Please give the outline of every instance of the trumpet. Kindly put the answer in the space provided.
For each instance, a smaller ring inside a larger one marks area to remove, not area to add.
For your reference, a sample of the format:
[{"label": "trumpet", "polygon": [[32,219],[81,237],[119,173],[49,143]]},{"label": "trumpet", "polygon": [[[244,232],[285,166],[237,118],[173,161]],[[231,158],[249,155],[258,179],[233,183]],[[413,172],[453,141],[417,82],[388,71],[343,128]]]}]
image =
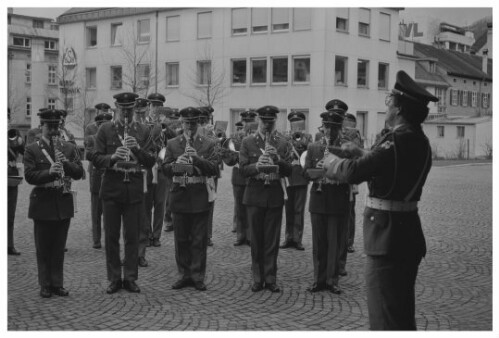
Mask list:
[{"label": "trumpet", "polygon": [[297,142],[298,142],[302,139],[303,135],[304,134],[300,131],[299,131],[292,133],[292,139]]}]

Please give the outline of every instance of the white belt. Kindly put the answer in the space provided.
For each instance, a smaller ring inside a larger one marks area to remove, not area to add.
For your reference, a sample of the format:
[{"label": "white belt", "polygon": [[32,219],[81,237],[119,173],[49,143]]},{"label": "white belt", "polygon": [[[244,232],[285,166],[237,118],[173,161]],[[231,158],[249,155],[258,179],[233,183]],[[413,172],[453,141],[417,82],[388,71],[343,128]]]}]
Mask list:
[{"label": "white belt", "polygon": [[405,212],[416,211],[418,207],[418,201],[413,201],[409,202],[399,201],[386,200],[370,197],[366,197],[366,206],[370,208],[381,210],[390,211],[401,212]]},{"label": "white belt", "polygon": [[173,176],[173,183],[195,184],[199,184],[199,183],[203,184],[206,183],[206,177],[204,176]]}]

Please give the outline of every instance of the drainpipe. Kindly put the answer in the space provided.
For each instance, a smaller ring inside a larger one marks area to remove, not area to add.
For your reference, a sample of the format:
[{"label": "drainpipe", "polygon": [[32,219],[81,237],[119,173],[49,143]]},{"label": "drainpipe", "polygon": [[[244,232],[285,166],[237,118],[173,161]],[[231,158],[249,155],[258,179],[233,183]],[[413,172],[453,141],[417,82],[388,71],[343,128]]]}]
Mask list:
[{"label": "drainpipe", "polygon": [[158,90],[158,11],[156,11],[155,30],[155,91],[157,94]]}]

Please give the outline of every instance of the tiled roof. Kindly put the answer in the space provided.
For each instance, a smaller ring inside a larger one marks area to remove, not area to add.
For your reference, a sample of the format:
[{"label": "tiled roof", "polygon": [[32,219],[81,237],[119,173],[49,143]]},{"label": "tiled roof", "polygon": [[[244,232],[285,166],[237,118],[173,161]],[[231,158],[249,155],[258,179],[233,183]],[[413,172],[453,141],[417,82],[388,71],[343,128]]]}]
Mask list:
[{"label": "tiled roof", "polygon": [[442,76],[438,74],[429,72],[418,62],[416,62],[415,74],[415,78],[416,82],[423,84],[430,85],[436,85],[440,86],[449,87],[450,86]]},{"label": "tiled roof", "polygon": [[455,51],[451,51],[444,49],[440,49],[433,46],[419,43],[414,43],[414,55],[421,57],[429,57],[438,59],[439,66],[446,70],[449,75],[453,75],[477,79],[484,79],[491,81],[492,79],[492,61],[488,60],[488,74],[486,74],[481,71],[482,61],[482,57],[465,53]]},{"label": "tiled roof", "polygon": [[475,42],[471,47],[471,50],[476,52],[480,50],[487,42],[487,38],[488,32],[486,31],[478,37]]}]

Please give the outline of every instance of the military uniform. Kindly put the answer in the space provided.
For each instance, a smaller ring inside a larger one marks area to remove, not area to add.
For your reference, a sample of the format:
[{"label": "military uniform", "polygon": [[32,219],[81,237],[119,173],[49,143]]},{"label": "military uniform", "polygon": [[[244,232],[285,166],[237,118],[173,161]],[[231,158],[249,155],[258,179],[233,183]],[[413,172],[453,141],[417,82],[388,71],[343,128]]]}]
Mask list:
[{"label": "military uniform", "polygon": [[[25,179],[29,184],[36,185],[31,192],[28,217],[33,219],[39,283],[42,289],[41,293],[42,297],[50,297],[53,291],[57,295],[67,296],[67,291],[63,289],[63,274],[64,252],[70,221],[74,214],[73,194],[69,192],[63,193],[61,182],[58,175],[54,173],[50,173],[51,161],[57,162],[55,154],[49,140],[44,138],[27,146],[24,157]],[[68,161],[63,162],[64,175],[73,179],[80,179],[83,175],[83,168],[79,157],[79,153],[73,144],[61,140],[57,148],[65,157]],[[56,110],[45,110],[39,114],[41,123],[59,124],[61,113]]]},{"label": "military uniform", "polygon": [[[300,163],[300,157],[307,148],[308,144],[312,142],[312,138],[310,134],[301,132],[300,140],[295,140],[291,134],[291,141],[294,147],[293,154],[292,171],[289,177],[289,184],[287,188],[287,192],[288,198],[285,203],[286,222],[284,243],[279,247],[283,248],[294,247],[298,250],[304,250],[302,243],[305,215],[305,208],[307,196],[307,190],[308,182],[303,175],[304,171]],[[293,112],[288,115],[288,119],[291,124],[298,122],[304,123],[305,119],[305,115],[300,112]]]},{"label": "military uniform", "polygon": [[[135,138],[139,146],[131,149],[131,159],[135,157],[137,164],[128,173],[112,157],[118,147],[122,146],[125,125],[120,121],[110,121],[101,125],[95,137],[95,153],[93,159],[93,163],[96,168],[104,169],[100,192],[103,205],[103,213],[105,229],[105,241],[107,276],[111,284],[106,292],[113,293],[120,290],[122,273],[119,244],[121,225],[123,220],[125,249],[124,270],[124,285],[130,292],[140,292],[134,281],[138,278],[138,252],[139,226],[141,222],[141,209],[144,198],[144,175],[138,164],[149,168],[154,164],[155,159],[144,146],[148,138],[148,130],[144,125],[134,122],[129,123],[128,135]],[[137,95],[133,93],[122,93],[114,96],[119,106],[126,109],[134,105]]]},{"label": "military uniform", "polygon": [[[174,231],[176,259],[177,265],[183,275],[181,279],[174,284],[171,288],[178,289],[193,283],[196,288],[201,291],[205,290],[204,280],[206,271],[207,245],[209,214],[212,202],[209,201],[209,192],[213,193],[214,187],[207,188],[207,177],[215,175],[217,171],[217,156],[214,151],[215,145],[214,141],[196,133],[189,142],[190,146],[196,150],[198,156],[192,156],[193,174],[188,176],[174,171],[175,162],[186,152],[187,140],[185,133],[168,141],[165,159],[163,166],[167,176],[172,177],[173,182],[170,193],[170,208],[172,212]],[[182,118],[186,120],[196,121],[200,114],[199,110],[191,106],[180,111]]]},{"label": "military uniform", "polygon": [[390,100],[395,100],[404,108],[400,110],[394,101],[387,101],[388,110],[387,121],[396,116],[392,123],[396,126],[378,140],[370,152],[355,160],[333,159],[326,164],[327,176],[354,184],[367,181],[369,190],[364,217],[364,248],[367,256],[366,275],[367,298],[370,326],[371,330],[415,330],[415,284],[419,264],[426,251],[426,246],[417,207],[425,181],[431,166],[431,146],[420,125],[428,113],[427,102],[439,100],[419,86],[404,71],[398,71],[395,87],[390,96]]},{"label": "military uniform", "polygon": [[[263,284],[273,292],[278,292],[279,289],[276,284],[277,262],[282,216],[282,210],[284,203],[284,195],[285,187],[283,179],[291,174],[290,158],[291,154],[291,145],[282,138],[277,136],[275,131],[270,134],[268,142],[277,150],[278,160],[273,162],[279,167],[279,172],[267,175],[259,170],[256,165],[265,148],[265,137],[258,132],[254,135],[250,135],[243,140],[239,156],[240,169],[243,175],[248,178],[247,185],[244,192],[243,203],[246,207],[247,215],[251,233],[251,248],[253,284],[252,289],[255,293],[263,288]],[[268,119],[275,121],[278,110],[275,106],[265,106],[257,110],[261,120]]]},{"label": "military uniform", "polygon": [[17,157],[24,154],[25,146],[19,133],[17,130],[13,130],[15,139],[12,139],[9,133],[8,148],[8,176],[12,178],[8,178],[8,255],[17,255],[21,254],[14,248],[14,225],[18,194],[18,186],[21,182],[20,173],[17,164]]},{"label": "military uniform", "polygon": [[[313,181],[310,191],[309,211],[311,215],[313,248],[314,284],[309,290],[313,292],[327,289],[336,294],[342,293],[339,286],[340,254],[345,244],[346,225],[350,190],[349,185],[332,180],[324,179],[323,175],[317,178],[311,174],[311,170],[316,170],[317,163],[325,157],[326,143],[322,140],[308,145],[305,167],[305,177]],[[335,109],[321,114],[324,124],[328,123],[340,129],[343,118],[341,109]],[[332,141],[334,146],[339,146],[339,137]]]}]

